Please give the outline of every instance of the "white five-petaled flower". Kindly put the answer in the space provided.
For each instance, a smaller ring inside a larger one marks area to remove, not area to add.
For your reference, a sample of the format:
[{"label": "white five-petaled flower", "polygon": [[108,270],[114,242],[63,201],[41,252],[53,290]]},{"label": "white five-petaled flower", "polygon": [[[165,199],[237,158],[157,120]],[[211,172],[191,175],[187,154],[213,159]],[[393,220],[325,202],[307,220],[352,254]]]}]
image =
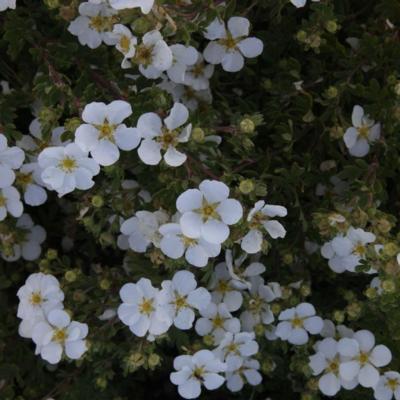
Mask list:
[{"label": "white five-petaled flower", "polygon": [[152,244],[158,248],[160,244],[161,236],[158,230],[160,225],[167,221],[168,215],[163,211],[160,210],[155,212],[143,211],[139,211],[132,217],[123,222],[121,226],[121,230],[122,234],[127,236],[129,247],[136,252],[145,252],[149,245]]},{"label": "white five-petaled flower", "polygon": [[262,377],[259,371],[260,367],[260,363],[256,360],[251,358],[246,357],[246,358],[235,356],[229,356],[226,361],[227,368],[225,373],[226,379],[226,385],[228,389],[232,392],[236,392],[241,391],[245,383],[255,386],[259,385],[262,381]]},{"label": "white five-petaled flower", "polygon": [[103,3],[99,4],[95,4],[87,2],[84,2],[79,5],[79,16],[69,24],[68,31],[73,35],[78,36],[78,40],[82,45],[86,45],[92,49],[99,47],[103,42],[109,45],[113,45],[113,39],[111,34],[115,20],[116,11],[109,7],[108,4]]},{"label": "white five-petaled flower", "polygon": [[184,83],[187,69],[195,64],[198,58],[199,54],[195,48],[191,46],[185,46],[181,44],[176,44],[169,46],[172,52],[173,58],[172,65],[166,72],[170,80],[176,83]]},{"label": "white five-petaled flower", "polygon": [[297,345],[302,345],[308,342],[309,334],[316,334],[320,333],[323,327],[323,320],[319,317],[315,315],[316,313],[314,306],[308,303],[301,303],[295,307],[282,311],[278,317],[279,321],[275,334],[280,338],[287,341],[292,344]]},{"label": "white five-petaled flower", "polygon": [[212,76],[214,72],[214,65],[205,63],[203,57],[200,53],[195,63],[187,67],[184,79],[184,84],[189,86],[193,88],[194,90],[198,91],[205,90],[209,88],[209,81]]},{"label": "white five-petaled flower", "polygon": [[136,8],[140,8],[142,13],[144,14],[148,14],[151,10],[154,4],[154,0],[110,0],[110,6],[117,10]]},{"label": "white five-petaled flower", "polygon": [[2,221],[7,217],[7,213],[15,217],[20,217],[23,212],[23,205],[20,199],[20,195],[18,191],[14,187],[10,186],[11,187],[6,187],[0,190],[0,221]]},{"label": "white five-petaled flower", "polygon": [[159,289],[153,287],[150,280],[146,278],[141,278],[136,284],[128,283],[123,286],[120,291],[120,296],[122,300],[122,304],[118,308],[118,315],[121,320],[136,336],[143,337],[148,333],[150,338],[164,333],[168,330],[172,323],[170,316],[160,307],[159,300]]},{"label": "white five-petaled flower", "polygon": [[375,346],[375,337],[369,330],[361,330],[354,333],[353,338],[343,338],[338,343],[338,350],[341,355],[348,359],[340,364],[339,371],[341,378],[347,381],[355,379],[364,387],[375,387],[379,380],[380,375],[377,368],[385,366],[391,361],[392,357],[390,350],[385,345],[379,345]]},{"label": "white five-petaled flower", "polygon": [[241,248],[249,254],[253,254],[258,252],[261,250],[263,239],[263,235],[262,230],[265,230],[273,239],[286,237],[286,230],[279,221],[270,218],[279,217],[285,217],[287,214],[287,210],[284,206],[266,204],[264,200],[259,200],[248,214],[247,220],[250,230],[241,240]]},{"label": "white five-petaled flower", "polygon": [[226,361],[228,357],[233,356],[238,356],[243,358],[253,356],[258,352],[259,346],[255,339],[255,334],[252,332],[241,332],[234,334],[228,331],[217,347],[214,351],[218,358],[222,360]]},{"label": "white five-petaled flower", "polygon": [[39,162],[31,162],[33,163],[23,164],[17,173],[16,178],[15,185],[20,189],[23,194],[23,199],[26,204],[32,206],[38,206],[45,203],[47,199],[47,191],[42,187],[46,185],[45,184],[42,179],[41,176],[42,171],[38,163]]},{"label": "white five-petaled flower", "polygon": [[196,332],[201,336],[212,335],[216,345],[218,345],[225,336],[226,332],[237,333],[240,331],[240,321],[236,318],[233,317],[224,303],[217,304],[213,303],[209,303],[208,307],[200,310],[201,317],[196,321],[195,328]]},{"label": "white five-petaled flower", "polygon": [[18,290],[17,295],[20,301],[18,307],[17,316],[22,319],[33,319],[37,317],[44,319],[45,315],[54,309],[62,309],[63,305],[64,295],[60,287],[58,280],[52,275],[40,273],[32,273],[26,280],[24,285]]},{"label": "white five-petaled flower", "polygon": [[249,289],[249,297],[246,303],[246,310],[241,313],[240,318],[242,325],[242,329],[246,331],[252,331],[256,325],[261,323],[265,325],[269,325],[275,320],[269,304],[276,299],[280,293],[280,289],[276,290],[265,284],[263,278],[259,276],[254,276],[250,278],[251,285]]},{"label": "white five-petaled flower", "polygon": [[97,162],[87,156],[89,155],[74,143],[70,143],[64,147],[49,147],[45,149],[39,154],[38,161],[42,171],[41,177],[44,183],[51,189],[57,191],[59,197],[71,192],[76,188],[82,190],[86,190],[90,188],[95,184],[92,178],[100,172],[100,168]]},{"label": "white five-petaled flower", "polygon": [[210,350],[200,350],[192,356],[188,355],[177,356],[174,360],[174,367],[176,371],[170,374],[170,378],[172,383],[178,386],[178,391],[181,396],[186,399],[193,399],[199,397],[201,393],[201,387],[203,384],[207,390],[214,390],[218,388],[224,383],[225,379],[219,373],[226,371],[226,365],[215,357],[215,356]]},{"label": "white five-petaled flower", "polygon": [[139,132],[134,128],[129,128],[121,122],[132,114],[132,108],[128,102],[120,100],[116,100],[107,105],[101,102],[93,102],[85,106],[82,114],[82,118],[85,123],[78,127],[75,133],[75,142],[84,152],[89,152],[95,161],[102,166],[108,166],[113,164],[119,159],[120,155],[119,149],[128,151],[137,147],[141,138]]},{"label": "white five-petaled flower", "polygon": [[159,298],[160,304],[170,317],[176,327],[182,330],[186,330],[192,327],[195,317],[194,310],[199,310],[207,307],[211,300],[211,295],[206,289],[201,287],[197,288],[197,283],[192,273],[188,271],[177,271],[171,281],[163,281],[161,285],[163,289],[160,291]]},{"label": "white five-petaled flower", "polygon": [[181,227],[178,223],[168,223],[160,226],[159,231],[162,237],[160,241],[160,248],[164,254],[173,259],[178,259],[184,255],[187,262],[196,267],[202,267],[206,266],[210,257],[215,257],[219,255],[221,248],[220,244],[211,244],[201,238],[197,239],[190,238],[183,235]]},{"label": "white five-petaled flower", "polygon": [[125,69],[130,67],[132,62],[128,61],[134,56],[136,51],[137,39],[128,28],[124,25],[120,24],[115,24],[111,36],[115,42],[116,49],[122,53],[124,57],[121,63],[121,67]]},{"label": "white five-petaled flower", "polygon": [[233,225],[241,219],[243,211],[241,204],[237,200],[228,198],[229,194],[229,190],[228,186],[221,182],[214,180],[205,180],[200,183],[199,189],[191,189],[187,190],[178,197],[176,203],[177,209],[182,215],[180,219],[180,225],[185,236],[192,238],[202,238],[210,243],[221,244],[228,238],[230,232],[229,225]]},{"label": "white five-petaled flower", "polygon": [[377,384],[374,389],[374,395],[376,400],[390,400],[394,397],[395,400],[400,400],[400,373],[393,371],[387,371],[381,376]]},{"label": "white five-petaled flower", "polygon": [[381,126],[379,122],[375,124],[374,120],[370,119],[368,115],[365,115],[364,110],[361,106],[357,105],[353,107],[352,122],[353,126],[347,129],[343,137],[346,146],[349,150],[350,154],[357,157],[363,157],[369,152],[370,144],[380,138]]},{"label": "white five-petaled flower", "polygon": [[234,286],[232,278],[227,268],[226,263],[219,263],[215,268],[211,278],[210,283],[209,289],[212,290],[212,299],[216,304],[221,303],[225,304],[229,311],[234,311],[238,310],[241,306],[243,302],[243,297],[241,292]]},{"label": "white five-petaled flower", "polygon": [[42,358],[52,364],[56,364],[60,361],[64,350],[68,358],[73,359],[79,359],[87,349],[86,343],[85,339],[88,333],[88,328],[87,324],[82,323],[75,321],[71,321],[70,316],[64,310],[54,309],[47,314],[47,321],[38,322],[33,328],[32,339],[37,346],[36,350],[36,354],[40,354]]},{"label": "white five-petaled flower", "polygon": [[13,254],[7,254],[1,253],[2,258],[10,262],[18,260],[21,256],[24,260],[31,261],[37,259],[41,253],[41,245],[46,238],[46,232],[42,226],[34,224],[31,217],[27,214],[23,214],[16,222],[16,227],[19,233],[20,240],[12,246]]},{"label": "white five-petaled flower", "polygon": [[0,11],[3,11],[9,8],[14,9],[16,8],[16,0],[0,0]]},{"label": "white five-petaled flower", "polygon": [[171,67],[173,60],[172,51],[164,40],[160,32],[156,30],[148,32],[142,37],[142,41],[136,48],[134,60],[139,66],[139,70],[147,79],[156,79],[161,76],[162,72],[166,71]]},{"label": "white five-petaled flower", "polygon": [[[337,236],[332,240],[324,244],[321,248],[321,253],[323,257],[329,260],[328,262],[329,266],[334,272],[339,273],[346,271],[355,272],[355,268],[360,264],[360,261],[365,259],[367,253],[368,245],[374,242],[376,238],[374,234],[363,230],[364,229],[350,227],[345,236],[341,235]],[[375,272],[371,268],[368,272],[369,273]]]},{"label": "white five-petaled flower", "polygon": [[244,57],[249,58],[254,58],[260,55],[263,50],[263,44],[260,39],[252,37],[248,38],[250,25],[249,20],[242,17],[231,17],[228,21],[226,29],[225,23],[217,18],[208,26],[204,36],[211,41],[204,50],[204,57],[206,61],[212,64],[221,64],[224,70],[230,72],[236,72],[242,69],[244,65]]},{"label": "white five-petaled flower", "polygon": [[[290,2],[298,8],[304,7],[307,1],[308,0],[290,0]],[[318,2],[321,0],[310,0],[314,2]]]},{"label": "white five-petaled flower", "polygon": [[7,142],[7,138],[2,134],[0,134],[0,189],[11,186],[15,179],[15,174],[13,170],[15,170],[22,166],[25,156],[24,151],[17,147],[8,147]]},{"label": "white five-petaled flower", "polygon": [[355,379],[347,381],[340,377],[339,372],[339,368],[343,358],[338,352],[338,342],[332,338],[325,338],[317,344],[316,354],[309,357],[310,361],[309,364],[312,370],[313,375],[317,376],[321,375],[318,381],[319,388],[324,395],[329,396],[333,396],[337,394],[342,386],[346,389],[352,389],[357,386],[358,382]]},{"label": "white five-petaled flower", "polygon": [[165,152],[163,158],[168,165],[175,167],[182,165],[186,161],[187,157],[185,154],[177,150],[179,143],[187,143],[191,134],[192,124],[183,125],[188,121],[189,113],[186,107],[180,103],[175,103],[170,112],[169,116],[162,121],[158,115],[152,112],[143,114],[139,119],[137,125],[137,131],[143,138],[138,151],[138,155],[143,162],[148,165],[156,165],[162,160],[161,151]]}]

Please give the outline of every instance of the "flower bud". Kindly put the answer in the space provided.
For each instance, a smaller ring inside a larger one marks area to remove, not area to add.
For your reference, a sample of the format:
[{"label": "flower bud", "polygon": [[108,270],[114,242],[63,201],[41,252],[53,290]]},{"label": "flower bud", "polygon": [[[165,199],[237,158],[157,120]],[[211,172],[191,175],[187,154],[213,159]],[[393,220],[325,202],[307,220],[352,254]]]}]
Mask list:
[{"label": "flower bud", "polygon": [[192,131],[192,133],[191,135],[194,141],[201,143],[203,143],[205,138],[205,133],[203,129],[199,127],[195,127]]},{"label": "flower bud", "polygon": [[305,42],[307,39],[307,33],[303,30],[299,30],[301,31],[298,31],[296,35],[296,39],[301,42]]},{"label": "flower bud", "polygon": [[107,279],[102,279],[99,283],[100,288],[103,290],[108,290],[110,288],[111,284],[111,282]]},{"label": "flower bud", "polygon": [[132,30],[139,34],[144,34],[149,31],[151,30],[152,26],[151,22],[145,17],[141,17],[141,18],[136,19],[131,25]]},{"label": "flower bud", "polygon": [[374,288],[370,287],[366,289],[365,294],[367,298],[371,299],[375,299],[377,296],[377,290]]},{"label": "flower bud", "polygon": [[102,377],[98,377],[95,382],[97,387],[101,389],[102,390],[106,389],[108,383],[106,378]]},{"label": "flower bud", "polygon": [[326,22],[325,27],[327,31],[331,33],[335,33],[337,31],[338,27],[337,22],[333,20],[330,20]]},{"label": "flower bud", "polygon": [[338,95],[338,89],[336,87],[332,86],[330,86],[325,92],[325,94],[328,99],[333,99],[337,97]]},{"label": "flower bud", "polygon": [[254,122],[249,118],[245,118],[240,121],[239,125],[241,132],[248,134],[253,133],[256,127]]},{"label": "flower bud", "polygon": [[394,91],[397,96],[400,96],[400,82],[398,82],[394,87]]},{"label": "flower bud", "polygon": [[97,208],[101,208],[104,204],[104,200],[102,196],[98,195],[96,195],[92,197],[91,202],[92,205]]},{"label": "flower bud", "polygon": [[384,255],[391,257],[394,257],[399,252],[399,248],[398,247],[395,243],[391,242],[384,244],[383,251]]},{"label": "flower bud", "polygon": [[48,249],[46,254],[46,258],[51,261],[57,259],[58,257],[58,253],[56,249]]},{"label": "flower bud", "polygon": [[65,272],[64,277],[67,282],[71,283],[77,280],[77,274],[75,270],[69,270]]},{"label": "flower bud", "polygon": [[244,194],[248,194],[252,192],[255,188],[255,184],[254,184],[253,180],[249,179],[244,179],[246,180],[241,181],[239,185],[239,188],[240,192]]},{"label": "flower bud", "polygon": [[206,335],[203,337],[203,341],[205,345],[210,346],[214,346],[215,344],[214,337],[211,335]]},{"label": "flower bud", "polygon": [[148,358],[148,360],[147,360],[149,368],[152,369],[159,365],[161,361],[161,359],[159,355],[155,353],[152,353]]},{"label": "flower bud", "polygon": [[395,283],[394,281],[390,279],[385,279],[387,280],[382,281],[381,287],[385,293],[393,293],[396,289]]},{"label": "flower bud", "polygon": [[254,333],[255,331],[256,336],[263,336],[265,332],[265,328],[263,324],[257,324],[254,328]]},{"label": "flower bud", "polygon": [[340,324],[344,322],[345,319],[344,312],[339,310],[336,310],[333,315],[333,319],[338,323]]},{"label": "flower bud", "polygon": [[60,4],[59,0],[44,0],[45,5],[49,8],[52,9],[58,8],[60,5]]}]

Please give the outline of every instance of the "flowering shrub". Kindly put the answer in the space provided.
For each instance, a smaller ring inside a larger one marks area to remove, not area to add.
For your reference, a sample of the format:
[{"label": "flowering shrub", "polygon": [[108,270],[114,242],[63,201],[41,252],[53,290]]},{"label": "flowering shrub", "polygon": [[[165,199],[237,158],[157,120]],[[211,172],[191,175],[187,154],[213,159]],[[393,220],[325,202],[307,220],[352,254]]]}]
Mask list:
[{"label": "flowering shrub", "polygon": [[0,398],[5,400],[154,399],[323,399],[400,399],[400,278],[399,191],[396,177],[400,172],[400,6],[397,0],[224,0],[0,0],[0,75]]}]

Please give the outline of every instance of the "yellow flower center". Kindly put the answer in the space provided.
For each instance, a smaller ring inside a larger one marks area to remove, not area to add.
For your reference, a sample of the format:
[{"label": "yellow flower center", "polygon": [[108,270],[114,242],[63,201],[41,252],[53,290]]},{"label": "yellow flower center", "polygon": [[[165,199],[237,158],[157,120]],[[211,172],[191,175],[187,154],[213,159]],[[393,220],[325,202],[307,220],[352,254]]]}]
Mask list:
[{"label": "yellow flower center", "polygon": [[364,125],[358,128],[357,129],[360,137],[367,139],[368,139],[369,131],[370,133],[370,128],[367,126]]},{"label": "yellow flower center", "polygon": [[259,296],[254,296],[249,302],[249,309],[254,313],[258,313],[261,311],[264,304],[264,300]]},{"label": "yellow flower center", "polygon": [[16,180],[17,185],[19,185],[24,188],[33,182],[33,173],[31,172],[29,173],[17,173]]},{"label": "yellow flower center", "polygon": [[333,358],[335,359],[330,360],[330,361],[327,368],[326,367],[327,372],[329,372],[333,373],[337,375],[339,371],[339,361],[338,357]]},{"label": "yellow flower center", "polygon": [[303,326],[303,319],[297,316],[295,316],[291,321],[292,327],[296,329],[304,327]]},{"label": "yellow flower center", "polygon": [[226,355],[231,354],[229,353],[239,354],[239,345],[235,343],[230,343],[226,348]]},{"label": "yellow flower center", "polygon": [[230,291],[230,287],[228,281],[224,280],[220,280],[218,283],[216,290],[217,291],[223,294],[224,294]]},{"label": "yellow flower center", "polygon": [[182,236],[182,240],[185,246],[186,247],[190,247],[196,245],[197,245],[198,242],[197,239],[190,238],[183,235]]},{"label": "yellow flower center", "polygon": [[201,380],[205,372],[205,371],[204,367],[197,367],[193,370],[192,377],[198,380]]},{"label": "yellow flower center", "polygon": [[237,46],[238,40],[234,38],[229,34],[228,34],[226,38],[222,39],[219,40],[219,43],[223,46],[230,50],[235,49]]},{"label": "yellow flower center", "polygon": [[353,250],[354,253],[360,256],[364,256],[366,253],[366,249],[365,245],[361,243],[357,243]]},{"label": "yellow flower center", "polygon": [[192,74],[197,78],[203,74],[204,72],[204,67],[205,67],[204,63],[199,63],[195,65],[194,65],[191,71]]},{"label": "yellow flower center", "polygon": [[90,18],[89,27],[94,30],[98,32],[100,32],[111,31],[114,22],[114,18],[109,16],[102,16],[98,15]]},{"label": "yellow flower center", "polygon": [[31,295],[30,299],[30,303],[33,305],[40,305],[43,301],[43,299],[40,292],[33,292]]},{"label": "yellow flower center", "polygon": [[157,141],[161,144],[163,149],[166,150],[171,146],[175,147],[178,143],[177,137],[179,133],[175,130],[172,131],[167,129],[163,129],[162,132],[161,136],[157,137]]},{"label": "yellow flower center", "polygon": [[5,207],[7,199],[1,194],[0,195],[0,207]]},{"label": "yellow flower center", "polygon": [[143,299],[142,303],[139,305],[139,309],[140,313],[144,314],[149,315],[154,311],[154,307],[153,304],[154,300],[152,299]]},{"label": "yellow flower center", "polygon": [[127,36],[123,35],[120,39],[120,40],[119,44],[121,48],[124,53],[128,53],[130,49],[130,38]]},{"label": "yellow flower center", "polygon": [[180,309],[188,306],[185,296],[182,296],[176,295],[174,303],[176,307],[178,310]]},{"label": "yellow flower center", "polygon": [[70,173],[74,171],[77,167],[77,163],[76,160],[67,156],[65,158],[60,161],[59,165],[60,169],[64,171],[65,172]]},{"label": "yellow flower center", "polygon": [[213,327],[216,328],[223,328],[225,319],[224,320],[218,313],[212,321]]},{"label": "yellow flower center", "polygon": [[99,132],[99,139],[105,139],[114,142],[114,134],[116,126],[117,125],[111,125],[107,119],[105,119],[102,125],[95,125],[95,127]]},{"label": "yellow flower center", "polygon": [[369,359],[369,354],[367,353],[360,353],[359,357],[358,355],[358,360],[361,365],[366,365],[364,364],[368,363]]},{"label": "yellow flower center", "polygon": [[142,44],[137,47],[135,56],[135,60],[140,64],[141,64],[145,66],[149,65],[152,63],[153,55],[152,56],[153,47],[148,47],[143,44]]},{"label": "yellow flower center", "polygon": [[67,335],[65,327],[60,329],[56,329],[53,334],[52,340],[58,343],[64,343],[66,339]]},{"label": "yellow flower center", "polygon": [[392,378],[387,380],[386,385],[388,387],[393,391],[397,390],[399,383],[398,379],[394,378]]},{"label": "yellow flower center", "polygon": [[212,218],[215,219],[219,219],[219,216],[216,210],[219,204],[220,203],[209,203],[204,199],[203,198],[203,203],[201,208],[197,211],[201,214],[203,221],[207,221],[207,220]]},{"label": "yellow flower center", "polygon": [[249,224],[250,229],[256,229],[265,223],[268,219],[268,217],[260,211],[258,211],[253,215]]}]

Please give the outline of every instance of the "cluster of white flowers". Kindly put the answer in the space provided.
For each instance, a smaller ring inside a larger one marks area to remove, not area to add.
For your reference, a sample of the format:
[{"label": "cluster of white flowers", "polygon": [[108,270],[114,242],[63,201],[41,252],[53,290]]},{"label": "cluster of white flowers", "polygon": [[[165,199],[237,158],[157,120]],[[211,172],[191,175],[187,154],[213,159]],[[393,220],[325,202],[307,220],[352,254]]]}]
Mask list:
[{"label": "cluster of white flowers", "polygon": [[42,358],[51,364],[55,364],[59,363],[64,352],[67,357],[71,359],[78,359],[86,352],[87,348],[85,339],[88,333],[88,325],[76,321],[72,321],[69,315],[63,308],[64,294],[61,289],[58,281],[54,276],[41,273],[34,273],[29,276],[24,284],[19,290],[17,294],[20,302],[18,308],[17,316],[22,320],[19,326],[19,334],[25,338],[31,338],[36,346],[36,354],[40,354]]},{"label": "cluster of white flowers", "polygon": [[347,129],[343,137],[345,144],[348,149],[350,154],[356,157],[363,157],[368,154],[371,144],[380,139],[381,127],[380,123],[375,123],[369,116],[365,114],[364,110],[360,105],[355,105],[353,109],[352,118],[352,122],[353,126]]},{"label": "cluster of white flowers", "polygon": [[[328,263],[330,268],[337,273],[342,273],[345,271],[355,272],[357,266],[359,266],[364,259],[365,261],[370,244],[375,242],[376,238],[374,234],[363,230],[364,229],[350,227],[345,235],[340,234],[330,241],[324,244],[321,248],[321,253],[323,257],[329,260]],[[380,246],[376,245],[371,247],[373,247],[373,251],[379,251]],[[371,267],[367,272],[372,273],[377,272]]]},{"label": "cluster of white flowers", "polygon": [[394,394],[396,399],[400,392],[400,376],[397,372],[389,371],[380,376],[379,369],[389,364],[392,357],[390,350],[385,345],[375,345],[375,337],[369,330],[361,330],[356,332],[341,329],[336,337],[333,336],[327,337],[315,344],[314,348],[316,353],[310,357],[310,366],[314,375],[319,377],[318,384],[322,393],[327,396],[335,396],[342,387],[348,390],[354,389],[358,385],[368,388],[374,388],[375,399],[380,400],[390,400]]}]

